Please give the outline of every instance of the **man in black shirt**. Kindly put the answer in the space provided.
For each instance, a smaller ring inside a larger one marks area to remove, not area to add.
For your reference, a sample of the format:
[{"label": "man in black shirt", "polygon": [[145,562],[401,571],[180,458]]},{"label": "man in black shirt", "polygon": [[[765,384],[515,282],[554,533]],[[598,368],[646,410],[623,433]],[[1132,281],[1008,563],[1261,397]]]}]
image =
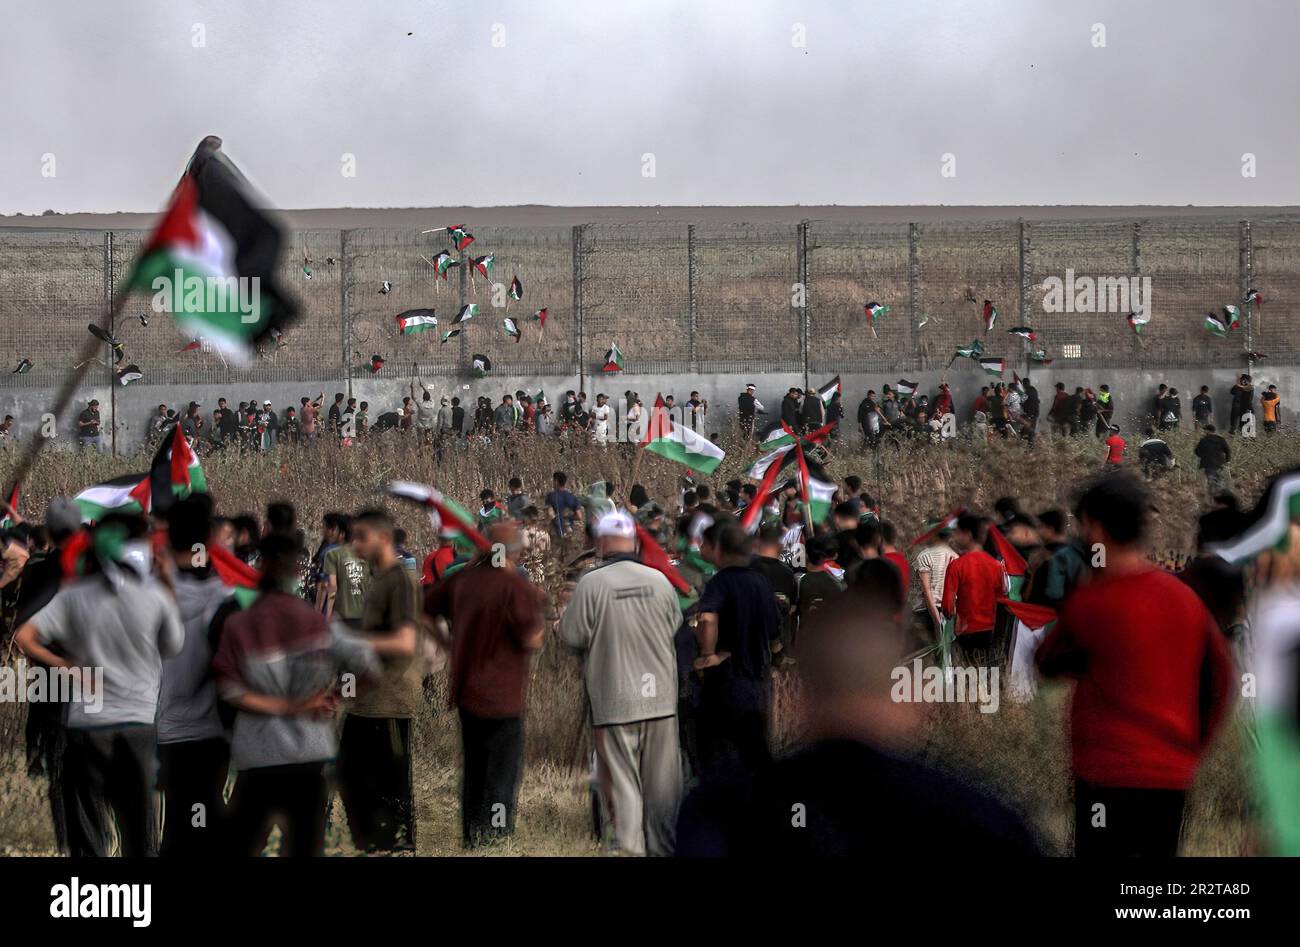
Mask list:
[{"label": "man in black shirt", "polygon": [[102,440],[100,423],[99,403],[97,399],[92,399],[78,417],[78,441],[81,448],[92,447],[98,452],[103,452],[104,448]]},{"label": "man in black shirt", "polygon": [[746,390],[738,398],[738,416],[742,434],[745,439],[750,439],[753,435],[755,418],[758,404],[755,394],[756,387],[752,384],[748,384]]},{"label": "man in black shirt", "polygon": [[1212,493],[1220,492],[1223,484],[1223,469],[1231,458],[1231,453],[1227,440],[1217,433],[1214,425],[1206,425],[1204,429],[1205,433],[1195,448],[1195,453],[1199,460],[1199,466],[1205,473],[1208,490]]},{"label": "man in black shirt", "polygon": [[334,397],[333,403],[328,410],[327,419],[327,429],[331,435],[337,438],[341,436],[342,428],[342,418],[344,401],[345,397],[344,393],[336,393]]},{"label": "man in black shirt", "polygon": [[1198,427],[1202,427],[1213,422],[1213,408],[1208,386],[1202,385],[1198,394],[1193,400],[1191,406],[1193,417]]},{"label": "man in black shirt", "polygon": [[701,681],[700,703],[696,725],[697,748],[704,779],[721,778],[758,769],[768,758],[767,730],[771,699],[771,653],[780,643],[780,616],[768,580],[751,566],[751,539],[735,521],[724,517],[704,531],[702,553],[718,570],[704,588],[698,605],[696,635],[699,652],[694,667]]},{"label": "man in black shirt", "polygon": [[751,566],[767,579],[774,595],[781,621],[782,655],[788,654],[792,644],[792,617],[798,602],[798,582],[793,569],[781,559],[781,539],[784,531],[778,526],[771,526],[760,529],[754,543]]}]

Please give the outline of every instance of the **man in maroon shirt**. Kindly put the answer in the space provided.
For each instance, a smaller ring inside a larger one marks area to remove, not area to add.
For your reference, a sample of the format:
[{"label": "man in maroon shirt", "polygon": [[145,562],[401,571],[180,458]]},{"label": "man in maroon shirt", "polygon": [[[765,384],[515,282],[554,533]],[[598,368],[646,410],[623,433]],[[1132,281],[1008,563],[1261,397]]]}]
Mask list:
[{"label": "man in maroon shirt", "polygon": [[513,833],[518,786],[522,770],[522,719],[531,653],[542,647],[543,631],[539,591],[519,573],[516,558],[523,548],[517,524],[508,520],[495,522],[487,533],[496,546],[453,574],[427,588],[424,609],[430,616],[445,618],[451,634],[435,631],[451,655],[449,671],[450,704],[459,708],[463,748],[462,809],[463,842],[469,848]]},{"label": "man in maroon shirt", "polygon": [[1058,621],[1035,655],[1039,670],[1046,676],[1069,676],[1076,679],[1071,711],[1072,768],[1075,779],[1075,852],[1077,856],[1172,856],[1177,853],[1185,796],[1212,734],[1229,707],[1235,673],[1221,635],[1210,613],[1186,585],[1147,561],[1142,547],[1151,505],[1144,485],[1130,473],[1114,472],[1101,476],[1079,500],[1075,512],[1082,540],[1095,551],[1092,578],[1066,599]]},{"label": "man in maroon shirt", "polygon": [[958,518],[952,541],[960,556],[949,564],[945,577],[942,605],[943,613],[955,617],[956,641],[964,658],[973,666],[989,666],[994,663],[993,636],[997,598],[1004,593],[1005,581],[1001,564],[983,550],[986,523],[983,517],[968,513]]}]

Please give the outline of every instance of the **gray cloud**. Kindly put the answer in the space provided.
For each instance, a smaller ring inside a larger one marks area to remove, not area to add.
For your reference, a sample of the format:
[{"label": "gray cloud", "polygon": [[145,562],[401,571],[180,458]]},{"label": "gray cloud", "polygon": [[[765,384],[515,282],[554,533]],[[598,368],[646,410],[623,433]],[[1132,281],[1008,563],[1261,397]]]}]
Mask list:
[{"label": "gray cloud", "polygon": [[[1297,201],[1297,65],[1291,45],[1300,33],[1300,6],[1281,0],[1234,4],[1204,0],[1123,0],[875,3],[669,0],[464,3],[229,0],[156,3],[1,1],[0,75],[8,92],[0,104],[0,212],[151,210],[159,206],[197,139],[214,131],[253,181],[282,207],[552,204],[1288,204]],[[1258,156],[1258,178],[1240,176],[1242,152]],[[942,154],[956,155],[956,179],[939,176]],[[1093,23],[1106,26],[1107,48],[1090,45]],[[356,155],[357,177],[339,174],[344,153]],[[641,154],[655,154],[656,177],[641,176]],[[57,159],[57,177],[41,177],[42,155]],[[806,49],[791,44],[794,23],[806,26]],[[190,45],[195,23],[206,29],[206,47]],[[505,27],[505,47],[492,46],[494,23]]]}]

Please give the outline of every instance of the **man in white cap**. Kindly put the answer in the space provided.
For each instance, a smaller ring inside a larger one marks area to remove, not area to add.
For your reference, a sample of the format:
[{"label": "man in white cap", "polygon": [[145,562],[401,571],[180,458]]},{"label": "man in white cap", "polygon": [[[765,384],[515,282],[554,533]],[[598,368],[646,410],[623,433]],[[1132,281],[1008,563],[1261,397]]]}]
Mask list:
[{"label": "man in white cap", "polygon": [[612,847],[627,855],[671,855],[674,849],[676,813],[683,790],[677,719],[677,674],[674,635],[682,619],[675,592],[663,574],[638,561],[635,521],[625,512],[617,511],[604,514],[596,523],[595,534],[601,564],[579,580],[560,623],[562,642],[584,656],[584,679],[590,705],[597,761],[597,777],[603,820],[612,831]]},{"label": "man in white cap", "polygon": [[747,439],[752,438],[756,412],[763,410],[755,395],[756,389],[754,384],[747,384],[744,392],[738,398],[738,417],[743,437]]}]

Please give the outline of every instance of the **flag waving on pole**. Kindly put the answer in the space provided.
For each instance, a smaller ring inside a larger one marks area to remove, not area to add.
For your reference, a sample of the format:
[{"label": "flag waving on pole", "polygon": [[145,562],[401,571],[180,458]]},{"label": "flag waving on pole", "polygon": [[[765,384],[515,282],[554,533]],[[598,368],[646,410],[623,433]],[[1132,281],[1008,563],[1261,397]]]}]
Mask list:
[{"label": "flag waving on pole", "polygon": [[711,441],[685,426],[675,425],[669,416],[661,395],[657,396],[641,445],[647,450],[665,458],[682,464],[700,473],[710,474],[718,467],[725,455],[724,451]]},{"label": "flag waving on pole", "polygon": [[173,432],[159,447],[152,462],[149,476],[151,501],[150,511],[159,515],[166,513],[175,500],[182,499],[196,492],[208,493],[206,479],[200,462],[178,424],[173,427]]},{"label": "flag waving on pole", "polygon": [[221,140],[211,136],[199,144],[162,217],[138,255],[124,288],[152,293],[155,306],[171,313],[185,338],[203,337],[240,363],[248,362],[256,345],[299,318],[299,305],[280,289],[277,277],[284,238],[280,227],[255,201],[243,176],[221,151]]},{"label": "flag waving on pole", "polygon": [[387,492],[396,498],[415,503],[426,508],[435,527],[442,535],[466,541],[474,547],[485,552],[491,551],[493,546],[490,540],[475,528],[472,517],[468,512],[434,488],[423,484],[405,481],[392,481],[387,486]]}]

